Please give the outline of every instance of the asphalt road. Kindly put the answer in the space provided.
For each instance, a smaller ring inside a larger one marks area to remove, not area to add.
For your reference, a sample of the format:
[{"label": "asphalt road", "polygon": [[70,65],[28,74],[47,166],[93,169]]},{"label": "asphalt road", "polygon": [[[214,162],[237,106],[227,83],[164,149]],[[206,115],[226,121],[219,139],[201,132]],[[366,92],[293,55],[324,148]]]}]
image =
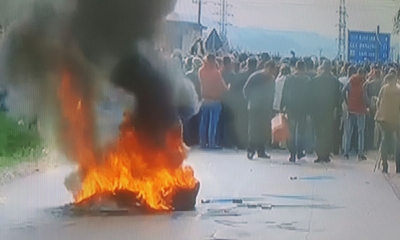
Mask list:
[{"label": "asphalt road", "polygon": [[[244,152],[226,151],[213,151],[207,152],[193,151],[188,162],[193,166],[201,185],[197,209],[192,212],[151,215],[107,216],[73,216],[62,211],[62,206],[73,200],[63,185],[65,176],[71,171],[72,167],[66,166],[44,173],[20,179],[0,188],[0,240],[20,240],[24,239],[41,240],[94,239],[98,240],[151,239],[238,239],[327,240],[350,239],[354,240],[399,239],[400,203],[392,188],[381,174],[372,172],[374,161],[358,163],[354,160],[344,161],[336,159],[330,164],[318,165],[311,163],[312,157],[297,164],[288,164],[286,154],[275,152],[272,160],[247,161]],[[222,199],[244,199],[244,204],[233,203]],[[201,199],[215,201],[210,203],[201,203]]]}]

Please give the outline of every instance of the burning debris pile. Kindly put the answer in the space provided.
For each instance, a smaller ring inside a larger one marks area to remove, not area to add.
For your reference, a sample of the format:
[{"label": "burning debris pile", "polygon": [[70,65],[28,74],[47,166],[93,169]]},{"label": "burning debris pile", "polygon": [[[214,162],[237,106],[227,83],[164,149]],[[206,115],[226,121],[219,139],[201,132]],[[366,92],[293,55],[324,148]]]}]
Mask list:
[{"label": "burning debris pile", "polygon": [[[143,0],[76,0],[64,2],[69,6],[61,15],[55,10],[47,11],[52,5],[36,5],[31,18],[16,27],[4,44],[1,54],[2,59],[1,66],[5,73],[0,81],[6,81],[8,85],[17,85],[29,81],[35,91],[41,92],[33,101],[42,109],[55,115],[57,130],[54,135],[59,149],[79,166],[78,172],[71,175],[66,181],[66,186],[73,194],[76,206],[89,208],[93,205],[112,201],[120,207],[137,207],[153,211],[192,210],[194,207],[200,183],[195,179],[193,169],[184,164],[187,152],[182,140],[182,131],[179,121],[183,118],[195,114],[198,109],[197,97],[192,85],[178,74],[172,75],[153,52],[140,47],[143,40],[148,46],[152,42],[151,37],[158,24],[173,7],[175,1]],[[135,108],[127,115],[121,125],[118,139],[105,148],[99,147],[96,140],[96,115],[94,110],[96,105],[99,70],[116,86],[135,96]],[[154,59],[149,58],[145,53],[149,53]]]}]

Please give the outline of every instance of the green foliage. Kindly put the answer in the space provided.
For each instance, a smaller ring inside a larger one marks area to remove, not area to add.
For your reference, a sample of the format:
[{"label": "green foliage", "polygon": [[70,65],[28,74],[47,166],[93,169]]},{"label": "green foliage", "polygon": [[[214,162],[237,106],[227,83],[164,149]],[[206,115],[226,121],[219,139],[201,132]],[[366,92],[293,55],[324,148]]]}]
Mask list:
[{"label": "green foliage", "polygon": [[39,157],[42,151],[42,142],[38,133],[29,129],[23,125],[19,125],[18,122],[2,113],[0,113],[0,167],[8,166],[17,164],[20,162],[32,157]]}]

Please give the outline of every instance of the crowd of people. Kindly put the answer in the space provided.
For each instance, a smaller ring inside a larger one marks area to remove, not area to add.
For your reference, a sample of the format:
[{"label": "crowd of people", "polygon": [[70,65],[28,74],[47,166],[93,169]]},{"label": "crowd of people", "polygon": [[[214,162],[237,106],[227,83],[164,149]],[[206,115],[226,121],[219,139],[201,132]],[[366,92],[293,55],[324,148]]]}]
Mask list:
[{"label": "crowd of people", "polygon": [[[184,140],[188,146],[198,145],[205,149],[217,149],[226,148],[247,149],[247,158],[253,160],[256,155],[260,158],[271,158],[267,150],[275,148],[288,148],[290,154],[288,160],[293,162],[315,152],[317,156],[316,163],[330,162],[332,154],[342,154],[347,160],[352,152],[356,153],[359,161],[367,160],[366,151],[380,149],[384,172],[388,171],[388,158],[395,155],[400,173],[400,147],[397,148],[397,139],[400,122],[400,87],[397,83],[399,66],[395,64],[370,63],[367,59],[363,64],[354,64],[338,61],[331,61],[325,58],[318,59],[309,57],[298,58],[294,54],[289,58],[271,57],[267,52],[259,55],[239,54],[231,54],[221,57],[209,54],[202,58],[194,56],[182,60],[182,67],[194,85],[202,105],[200,112],[195,116],[184,122]],[[286,143],[275,142],[272,133],[271,120],[278,115],[285,116],[290,134]]]}]

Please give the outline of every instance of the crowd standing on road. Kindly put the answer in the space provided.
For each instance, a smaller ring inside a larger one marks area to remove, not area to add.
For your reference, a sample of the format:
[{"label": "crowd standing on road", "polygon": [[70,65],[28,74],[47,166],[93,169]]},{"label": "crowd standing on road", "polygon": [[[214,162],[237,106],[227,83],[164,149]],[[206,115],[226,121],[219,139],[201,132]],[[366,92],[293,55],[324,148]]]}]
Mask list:
[{"label": "crowd standing on road", "polygon": [[[204,47],[192,47],[191,56],[184,58],[179,52],[174,52],[172,56],[174,62],[192,83],[202,105],[199,113],[183,122],[183,135],[185,143],[189,146],[199,146],[203,149],[240,149],[247,150],[247,158],[252,161],[255,157],[267,159],[271,158],[267,151],[273,149],[287,149],[289,153],[288,161],[294,162],[316,152],[317,158],[314,163],[327,163],[331,161],[331,156],[342,154],[346,160],[354,153],[359,161],[365,161],[367,151],[378,150],[383,164],[383,172],[388,173],[388,161],[392,156],[396,161],[396,171],[400,174],[400,85],[399,76],[400,66],[395,63],[372,63],[367,60],[359,65],[345,62],[313,57],[297,57],[293,51],[290,57],[283,58],[265,53],[259,54],[239,53],[233,52],[224,56],[211,54],[205,55]],[[285,140],[276,137],[272,119],[280,119],[281,126],[286,128]],[[4,87],[0,87],[0,112],[7,112],[6,100],[8,93]]]},{"label": "crowd standing on road", "polygon": [[[209,54],[203,58],[189,57],[185,62],[186,76],[192,81],[203,104],[199,114],[184,123],[184,140],[190,146],[198,145],[203,149],[218,149],[227,148],[247,150],[247,159],[262,158],[272,158],[266,150],[287,148],[289,152],[289,161],[294,162],[316,152],[317,158],[314,163],[330,162],[332,154],[342,154],[346,160],[354,153],[359,161],[367,160],[366,153],[372,150],[379,150],[383,163],[383,171],[388,172],[388,159],[393,155],[396,159],[398,172],[400,172],[400,147],[398,143],[400,124],[400,104],[399,65],[394,63],[388,64],[372,63],[367,60],[361,64],[354,64],[338,61],[331,61],[325,58],[296,57],[294,53],[288,58],[272,57],[267,53],[257,55],[232,53],[223,57]],[[277,116],[284,116],[290,133],[286,142],[275,142],[270,121]]]}]

